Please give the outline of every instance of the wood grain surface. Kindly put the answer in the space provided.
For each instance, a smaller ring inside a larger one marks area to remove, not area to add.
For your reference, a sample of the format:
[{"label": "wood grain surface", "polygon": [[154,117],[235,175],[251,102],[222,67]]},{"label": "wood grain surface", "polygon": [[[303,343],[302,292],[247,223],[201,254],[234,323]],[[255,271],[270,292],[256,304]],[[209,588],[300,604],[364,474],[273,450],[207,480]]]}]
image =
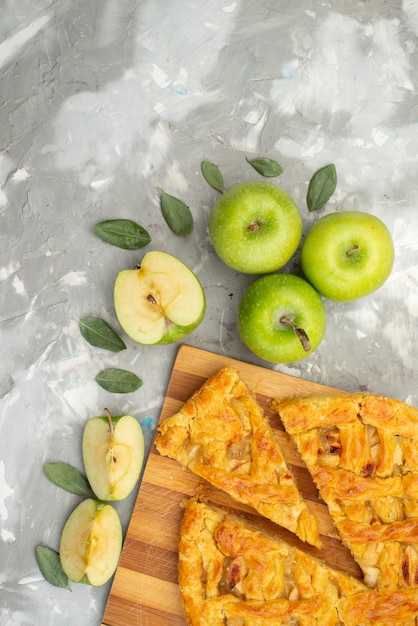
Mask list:
[{"label": "wood grain surface", "polygon": [[182,344],[178,351],[162,408],[160,421],[176,412],[187,399],[207,378],[226,365],[236,367],[244,381],[253,392],[264,409],[279,440],[288,463],[294,474],[301,492],[309,502],[311,509],[317,517],[324,545],[318,550],[300,542],[293,534],[260,517],[250,508],[233,502],[229,497],[182,467],[176,461],[160,456],[153,444],[150,452],[125,540],[119,565],[113,581],[103,619],[103,626],[186,626],[177,583],[177,544],[182,513],[181,500],[202,492],[208,501],[259,520],[262,525],[292,544],[300,547],[345,572],[361,578],[360,571],[349,553],[338,540],[325,505],[319,500],[317,491],[292,442],[284,431],[279,419],[268,410],[271,398],[298,395],[315,395],[327,393],[343,393],[337,390]]}]

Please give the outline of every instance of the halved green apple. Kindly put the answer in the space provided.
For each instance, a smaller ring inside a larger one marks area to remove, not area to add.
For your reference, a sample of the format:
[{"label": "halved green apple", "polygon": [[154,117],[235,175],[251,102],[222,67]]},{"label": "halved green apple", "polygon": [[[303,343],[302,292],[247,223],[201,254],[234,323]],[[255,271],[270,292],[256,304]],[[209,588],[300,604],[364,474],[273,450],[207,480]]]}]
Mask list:
[{"label": "halved green apple", "polygon": [[112,417],[106,408],[106,416],[93,417],[87,422],[83,432],[82,451],[85,470],[90,486],[98,499],[108,501],[122,500],[127,497],[136,485],[142,468],[144,457],[144,438],[141,426],[133,416],[128,415]]},{"label": "halved green apple", "polygon": [[193,331],[201,322],[204,316],[206,307],[206,299],[201,283],[193,271],[177,258],[167,253],[159,251],[149,251],[143,258],[140,266],[136,269],[120,271],[116,279],[114,289],[114,303],[117,317],[123,329],[133,340],[145,345],[172,343],[181,339]]},{"label": "halved green apple", "polygon": [[115,572],[120,557],[122,546],[122,529],[120,519],[116,510],[112,505],[90,498],[81,502],[70,515],[64,527],[61,537],[59,553],[63,569],[70,581],[99,586],[105,584]]}]

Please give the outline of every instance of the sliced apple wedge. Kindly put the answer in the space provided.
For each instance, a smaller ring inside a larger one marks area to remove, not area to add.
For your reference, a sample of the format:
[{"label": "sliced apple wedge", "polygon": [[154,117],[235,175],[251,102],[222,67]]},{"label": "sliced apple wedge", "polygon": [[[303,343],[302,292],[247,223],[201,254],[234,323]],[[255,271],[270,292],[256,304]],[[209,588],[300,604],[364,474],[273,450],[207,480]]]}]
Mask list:
[{"label": "sliced apple wedge", "polygon": [[192,270],[176,257],[162,251],[151,251],[144,255],[140,266],[136,269],[120,271],[116,279],[114,289],[114,301],[117,318],[123,329],[133,340],[145,345],[172,343],[181,339],[193,331],[201,322],[205,314],[206,302],[204,291],[200,282]]},{"label": "sliced apple wedge", "polygon": [[142,429],[137,420],[132,416],[128,415],[112,417],[106,408],[106,416],[92,417],[87,423],[83,431],[82,451],[85,470],[90,486],[97,498],[107,501],[121,500],[127,497],[136,485],[142,468],[144,457],[144,438]]},{"label": "sliced apple wedge", "polygon": [[64,527],[61,537],[59,553],[63,569],[70,581],[99,586],[105,584],[115,572],[120,557],[122,546],[122,529],[120,519],[116,510],[112,505],[90,498],[81,502],[70,515]]}]

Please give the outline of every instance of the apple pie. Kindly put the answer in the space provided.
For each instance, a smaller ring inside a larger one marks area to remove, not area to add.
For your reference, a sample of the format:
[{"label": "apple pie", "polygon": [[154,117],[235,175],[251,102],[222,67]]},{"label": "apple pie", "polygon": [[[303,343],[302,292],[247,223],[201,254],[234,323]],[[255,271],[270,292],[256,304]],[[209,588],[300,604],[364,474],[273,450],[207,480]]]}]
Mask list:
[{"label": "apple pie", "polygon": [[305,463],[317,486],[343,541],[350,550],[363,572],[366,585],[379,589],[415,589],[414,598],[418,596],[418,410],[400,401],[370,394],[359,393],[343,395],[279,399],[272,400],[271,408],[280,416],[286,430],[294,439]]},{"label": "apple pie", "polygon": [[251,506],[260,514],[294,533],[302,540],[319,547],[321,542],[316,519],[301,496],[294,479],[261,406],[240,377],[236,368],[224,367],[203,383],[185,403],[179,411],[162,422],[159,426],[155,442],[157,450],[163,455],[175,459],[197,475],[228,494],[237,501]]},{"label": "apple pie", "polygon": [[243,518],[192,498],[185,502],[179,542],[179,586],[186,619],[189,626],[366,626],[413,626],[418,612],[418,591],[409,589],[393,590],[370,590],[361,582],[328,566],[321,561],[286,543],[281,539]]}]

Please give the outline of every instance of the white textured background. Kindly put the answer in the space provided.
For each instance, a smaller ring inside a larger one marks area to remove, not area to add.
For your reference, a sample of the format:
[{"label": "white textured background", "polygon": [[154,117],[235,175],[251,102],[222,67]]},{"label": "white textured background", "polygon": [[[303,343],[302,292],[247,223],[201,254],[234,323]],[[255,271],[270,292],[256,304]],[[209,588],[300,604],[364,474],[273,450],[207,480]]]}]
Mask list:
[{"label": "white textured background", "polygon": [[[353,209],[371,212],[386,221],[396,244],[396,267],[385,286],[367,298],[345,305],[325,301],[329,321],[326,337],[318,350],[305,361],[276,368],[281,372],[349,390],[361,389],[394,396],[418,406],[418,208],[418,0],[370,1],[194,0],[91,0],[2,0],[0,30],[0,626],[99,626],[109,589],[74,586],[72,594],[45,583],[34,559],[34,547],[41,542],[57,549],[63,522],[79,500],[49,483],[42,469],[45,461],[67,461],[82,469],[80,445],[84,422],[107,406],[115,413],[130,412],[141,421],[149,446],[178,346],[143,348],[127,340],[129,349],[116,355],[90,347],[80,336],[75,317],[100,316],[116,326],[111,293],[116,272],[139,262],[143,252],[124,251],[101,242],[90,229],[99,220],[121,217],[137,220],[152,234],[151,248],[174,253],[198,273],[207,294],[208,306],[205,322],[187,340],[192,345],[266,366],[243,347],[236,330],[236,311],[242,290],[252,280],[224,267],[214,254],[207,235],[207,218],[218,194],[203,181],[199,165],[204,158],[219,164],[227,185],[260,177],[245,163],[245,156],[271,156],[285,168],[278,182],[300,206],[305,233],[311,223],[327,212]],[[193,235],[184,239],[171,234],[160,213],[158,186],[188,202],[196,221]],[[324,210],[309,215],[305,201],[308,182],[314,171],[331,161],[337,165],[338,189]],[[133,370],[145,381],[141,390],[120,397],[105,392],[94,381],[95,374],[108,365]],[[126,529],[135,496],[118,506]],[[296,262],[286,269],[297,272]]]}]

